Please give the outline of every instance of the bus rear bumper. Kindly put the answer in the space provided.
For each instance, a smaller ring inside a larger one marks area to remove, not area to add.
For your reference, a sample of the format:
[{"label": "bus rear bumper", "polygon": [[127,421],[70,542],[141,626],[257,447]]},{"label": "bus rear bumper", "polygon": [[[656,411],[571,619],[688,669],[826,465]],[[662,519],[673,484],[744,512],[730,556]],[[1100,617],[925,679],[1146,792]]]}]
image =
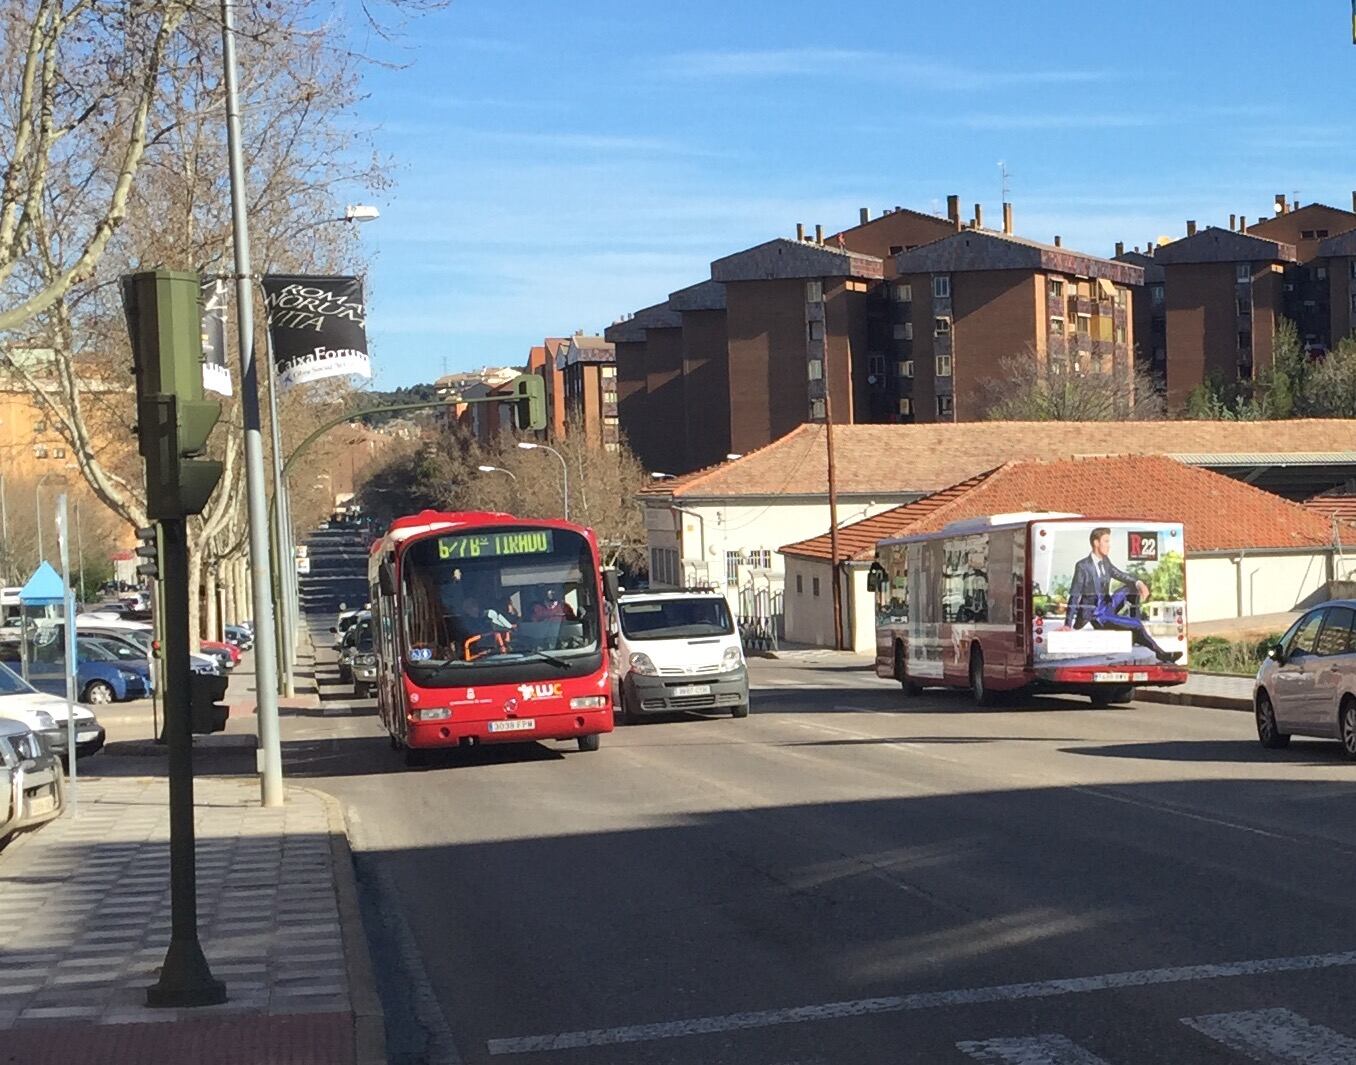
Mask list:
[{"label": "bus rear bumper", "polygon": [[[470,720],[447,719],[424,722],[410,722],[405,745],[416,750],[498,743],[517,743],[569,739],[613,731],[613,709],[609,706],[598,710],[581,710],[528,717],[525,713],[516,719]],[[504,728],[510,722],[520,725],[525,721],[532,721],[532,727]]]},{"label": "bus rear bumper", "polygon": [[1042,686],[1068,691],[1083,692],[1108,686],[1170,686],[1185,683],[1188,678],[1188,668],[1175,664],[1137,664],[1121,666],[1111,665],[1037,668],[1036,672],[1037,680]]}]

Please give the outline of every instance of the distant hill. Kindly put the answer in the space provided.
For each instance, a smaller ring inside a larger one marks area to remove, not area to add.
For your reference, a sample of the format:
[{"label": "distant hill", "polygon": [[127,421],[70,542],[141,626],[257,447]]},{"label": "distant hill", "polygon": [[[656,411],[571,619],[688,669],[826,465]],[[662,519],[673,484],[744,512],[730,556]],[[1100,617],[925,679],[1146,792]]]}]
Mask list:
[{"label": "distant hill", "polygon": [[[433,401],[438,398],[435,385],[431,383],[423,383],[385,391],[364,391],[360,393],[362,407],[367,408],[390,405]],[[395,419],[405,416],[397,413],[370,416],[366,421],[371,425],[380,425]]]}]

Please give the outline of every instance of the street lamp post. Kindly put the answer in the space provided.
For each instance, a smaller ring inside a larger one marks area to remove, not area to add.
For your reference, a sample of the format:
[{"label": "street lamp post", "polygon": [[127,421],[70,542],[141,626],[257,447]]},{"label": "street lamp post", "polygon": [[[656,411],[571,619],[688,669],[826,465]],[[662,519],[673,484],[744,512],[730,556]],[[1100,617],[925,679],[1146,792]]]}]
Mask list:
[{"label": "street lamp post", "polygon": [[479,472],[486,473],[500,472],[508,475],[516,484],[518,479],[514,473],[508,469],[492,465],[487,465],[483,464],[478,466]]},{"label": "street lamp post", "polygon": [[40,477],[35,487],[35,513],[37,532],[37,566],[41,565],[45,558],[42,519],[41,512],[41,491],[43,484],[50,480],[64,480],[64,475],[47,473]]},{"label": "street lamp post", "polygon": [[564,519],[569,521],[569,497],[568,466],[563,456],[555,449],[547,445],[529,441],[518,441],[517,448],[525,450],[544,450],[551,453],[562,463],[562,487]]}]

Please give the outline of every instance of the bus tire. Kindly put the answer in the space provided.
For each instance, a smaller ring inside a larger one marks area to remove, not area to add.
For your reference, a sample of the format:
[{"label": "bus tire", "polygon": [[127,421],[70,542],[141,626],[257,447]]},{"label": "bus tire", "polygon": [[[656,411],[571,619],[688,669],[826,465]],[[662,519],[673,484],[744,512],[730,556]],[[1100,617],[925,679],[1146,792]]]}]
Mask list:
[{"label": "bus tire", "polygon": [[905,658],[902,644],[896,643],[894,653],[894,671],[895,679],[900,683],[903,694],[907,697],[912,697],[921,694],[922,687],[908,678],[907,671],[907,663]]},{"label": "bus tire", "polygon": [[404,751],[404,763],[407,767],[414,768],[423,767],[429,765],[429,753],[427,750],[409,747],[407,746]]},{"label": "bus tire", "polygon": [[599,750],[601,737],[598,733],[581,736],[577,738],[578,749],[582,752],[594,752]]},{"label": "bus tire", "polygon": [[986,707],[994,704],[994,695],[988,688],[984,678],[984,656],[981,646],[975,645],[971,650],[969,670],[970,687],[972,698],[977,706]]}]

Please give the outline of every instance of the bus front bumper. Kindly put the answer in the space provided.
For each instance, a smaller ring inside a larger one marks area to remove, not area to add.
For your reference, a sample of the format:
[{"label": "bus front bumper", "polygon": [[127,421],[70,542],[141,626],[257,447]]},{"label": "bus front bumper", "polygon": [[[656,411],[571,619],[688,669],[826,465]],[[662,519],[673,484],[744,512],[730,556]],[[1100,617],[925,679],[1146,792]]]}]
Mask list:
[{"label": "bus front bumper", "polygon": [[609,706],[599,709],[533,714],[530,707],[522,707],[517,717],[496,719],[458,719],[457,715],[441,720],[410,722],[405,742],[408,747],[420,749],[499,743],[521,743],[537,741],[572,739],[588,735],[613,731],[613,709]]}]

